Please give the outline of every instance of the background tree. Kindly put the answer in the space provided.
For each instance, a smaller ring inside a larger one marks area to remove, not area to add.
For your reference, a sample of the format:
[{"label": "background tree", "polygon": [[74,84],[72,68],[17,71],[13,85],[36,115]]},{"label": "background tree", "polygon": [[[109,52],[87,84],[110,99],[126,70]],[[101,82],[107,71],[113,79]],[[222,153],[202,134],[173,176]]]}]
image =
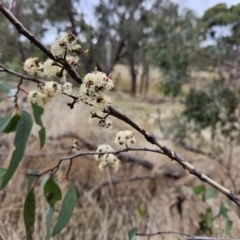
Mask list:
[{"label": "background tree", "polygon": [[164,81],[160,85],[160,89],[166,94],[176,96],[181,93],[181,86],[189,81],[189,69],[192,64],[193,55],[191,50],[187,48],[188,45],[198,47],[200,43],[198,23],[198,19],[191,10],[186,10],[180,14],[178,5],[173,3],[168,2],[161,7],[155,15],[156,19],[152,23],[153,31],[149,33],[149,38],[152,42],[148,44],[149,55],[150,54],[151,63],[160,68],[164,75]]}]

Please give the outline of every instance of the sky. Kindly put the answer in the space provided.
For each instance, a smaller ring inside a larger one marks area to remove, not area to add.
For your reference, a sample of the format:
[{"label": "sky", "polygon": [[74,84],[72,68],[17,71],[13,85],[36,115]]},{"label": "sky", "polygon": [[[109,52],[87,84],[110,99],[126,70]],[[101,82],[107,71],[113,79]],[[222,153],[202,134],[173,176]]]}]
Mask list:
[{"label": "sky", "polygon": [[173,2],[178,3],[181,9],[185,8],[189,8],[195,11],[200,18],[206,10],[211,7],[212,7],[217,4],[222,3],[223,3],[227,4],[228,7],[234,5],[239,4],[240,2],[240,0],[203,0],[170,0]]},{"label": "sky", "polygon": [[[225,3],[229,7],[240,3],[240,0],[190,0],[169,0],[180,5],[180,11],[185,8],[189,8],[193,10],[194,10],[197,15],[197,16],[201,17],[208,8],[212,7],[217,4],[221,3]],[[75,7],[79,7],[84,10],[85,13],[88,12],[88,18],[86,19],[87,23],[92,24],[96,24],[96,20],[94,19],[93,10],[94,6],[98,4],[100,0],[81,0],[79,5]],[[56,36],[56,32],[55,34],[51,33],[53,34],[46,34],[46,36],[43,40],[45,44],[53,42]],[[222,34],[225,35],[225,33]]]}]

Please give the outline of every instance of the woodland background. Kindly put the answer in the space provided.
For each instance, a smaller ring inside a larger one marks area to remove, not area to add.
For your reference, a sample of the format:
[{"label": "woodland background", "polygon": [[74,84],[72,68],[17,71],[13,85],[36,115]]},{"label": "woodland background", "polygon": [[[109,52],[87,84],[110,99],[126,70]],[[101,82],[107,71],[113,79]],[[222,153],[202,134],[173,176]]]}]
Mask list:
[{"label": "woodland background", "polygon": [[[229,6],[220,3],[206,11],[201,18],[189,9],[179,10],[179,6],[168,1],[126,0],[101,0],[91,12],[93,18],[92,25],[85,23],[88,16],[87,10],[80,8],[80,0],[59,1],[55,0],[42,1],[18,0],[13,10],[14,15],[37,37],[44,40],[60,35],[64,32],[74,30],[83,48],[90,51],[81,55],[81,61],[77,71],[83,76],[95,68],[106,73],[112,73],[112,78],[115,82],[115,89],[111,93],[113,105],[156,136],[203,172],[236,193],[240,193],[239,167],[240,119],[239,47],[240,31],[240,4]],[[70,178],[77,185],[78,201],[71,220],[67,227],[56,239],[126,239],[131,229],[138,228],[138,232],[147,233],[167,230],[186,232],[193,235],[223,236],[238,237],[240,232],[239,208],[228,201],[224,196],[186,172],[178,165],[165,157],[145,152],[121,154],[122,167],[116,173],[109,170],[100,173],[92,157],[80,157],[74,160]],[[45,108],[43,122],[47,130],[47,143],[40,152],[37,136],[39,128],[35,125],[19,170],[6,188],[0,192],[0,239],[24,239],[25,230],[21,212],[27,189],[27,181],[23,173],[51,168],[62,157],[71,153],[72,138],[77,138],[82,150],[95,150],[100,143],[112,143],[116,132],[129,127],[116,119],[113,123],[114,127],[110,132],[103,132],[90,116],[88,106],[71,109],[65,103],[69,100],[64,97],[58,97]],[[24,37],[20,36],[10,23],[1,14],[0,29],[0,63],[16,71],[23,72],[22,65],[26,58],[36,56],[45,60],[44,55]],[[37,193],[37,214],[34,239],[43,239],[46,233],[44,224],[46,205],[39,186]],[[8,166],[10,153],[13,147],[13,135],[1,134],[0,139],[0,166]],[[0,117],[11,111],[12,103],[10,99],[4,99],[5,95],[1,90]],[[16,85],[18,79],[12,76],[0,73],[0,81]],[[23,109],[31,109],[26,94],[21,93],[19,100]],[[67,184],[60,170],[58,177],[64,193]],[[178,236],[155,236],[150,239],[185,239]],[[136,133],[138,146],[147,147],[143,138]],[[25,83],[24,88],[29,91],[36,87],[33,83]],[[63,166],[62,172],[66,172]]]}]

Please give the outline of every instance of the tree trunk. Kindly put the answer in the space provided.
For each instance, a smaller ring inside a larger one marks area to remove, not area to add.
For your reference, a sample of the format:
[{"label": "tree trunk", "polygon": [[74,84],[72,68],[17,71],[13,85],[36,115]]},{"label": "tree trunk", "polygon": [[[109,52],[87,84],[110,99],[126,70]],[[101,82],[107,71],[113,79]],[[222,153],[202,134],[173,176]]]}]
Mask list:
[{"label": "tree trunk", "polygon": [[134,55],[132,54],[131,54],[129,59],[130,61],[130,65],[131,81],[131,94],[132,96],[136,96],[136,85],[137,75],[137,71],[134,59]]}]

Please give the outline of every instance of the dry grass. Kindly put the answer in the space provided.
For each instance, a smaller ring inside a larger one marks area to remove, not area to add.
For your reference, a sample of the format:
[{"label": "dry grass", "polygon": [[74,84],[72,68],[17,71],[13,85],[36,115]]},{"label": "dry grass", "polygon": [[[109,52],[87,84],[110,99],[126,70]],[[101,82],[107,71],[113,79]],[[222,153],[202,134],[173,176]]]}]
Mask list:
[{"label": "dry grass", "polygon": [[[205,203],[201,197],[189,193],[189,188],[202,184],[193,176],[188,174],[177,180],[160,174],[155,178],[136,181],[123,181],[118,184],[110,184],[117,179],[126,179],[141,176],[155,176],[158,169],[166,165],[173,167],[178,172],[182,168],[162,155],[136,152],[135,155],[154,162],[157,166],[151,171],[142,167],[128,163],[123,163],[119,171],[115,172],[108,170],[100,173],[97,168],[97,163],[91,158],[75,158],[69,178],[77,185],[78,201],[69,224],[56,239],[65,239],[106,240],[110,239],[117,240],[127,239],[128,231],[134,227],[139,227],[139,232],[174,231],[180,231],[195,235],[197,234],[199,216],[209,205],[213,210],[213,212],[217,211],[220,204],[225,202],[225,197],[219,193],[219,197]],[[38,169],[42,171],[48,169],[56,164],[60,157],[70,155],[72,138],[57,138],[60,134],[70,131],[97,144],[108,143],[114,145],[113,140],[116,133],[119,129],[129,129],[126,124],[114,119],[114,128],[109,132],[102,132],[97,126],[97,120],[90,118],[89,109],[85,106],[71,110],[64,104],[69,100],[65,97],[56,99],[46,107],[43,119],[44,124],[47,129],[47,142],[42,151],[40,151],[37,136],[38,126],[34,126],[27,148],[26,152],[18,171],[5,189],[0,192],[0,239],[4,240],[19,239],[24,239],[25,231],[22,214],[24,200],[27,190],[27,182],[23,173]],[[157,104],[152,104],[130,97],[121,91],[114,91],[112,95],[114,102],[114,106],[132,118],[141,126],[157,135],[161,135],[155,121]],[[224,185],[232,188],[231,183],[226,177],[224,165],[205,157],[188,152],[176,146],[170,140],[165,140],[165,144],[177,151],[182,156],[187,159],[199,169]],[[35,189],[37,200],[36,222],[34,232],[34,239],[45,239],[45,214],[47,205],[44,199],[42,186],[39,184]],[[1,166],[8,166],[12,146],[13,134],[0,136]],[[160,105],[163,121],[168,121],[174,112],[178,112],[182,108],[176,103],[166,102]],[[239,219],[236,207],[232,206],[229,213],[233,226],[231,237],[239,235]],[[224,236],[225,221],[222,217],[214,221],[213,235],[217,237]],[[66,163],[59,171],[57,176],[60,182],[61,189],[65,193],[69,183],[64,178],[67,167]],[[179,196],[185,199],[182,205],[182,217],[178,213],[175,205]],[[151,146],[147,144],[141,135],[135,132],[138,146]],[[154,236],[150,239],[186,239],[178,236]],[[98,188],[92,193],[92,189],[104,182],[109,182],[107,186]],[[2,113],[11,104],[6,100]],[[123,80],[121,89],[128,85]],[[29,104],[24,104],[24,108],[30,110]],[[237,165],[237,158],[235,157],[232,165]],[[138,236],[136,240],[147,239]],[[234,168],[233,175],[237,172],[238,168]],[[83,145],[81,150],[88,150]],[[128,76],[121,76],[126,80]],[[60,208],[59,202],[56,209]],[[157,93],[151,92],[151,96]],[[53,219],[56,220],[57,213]],[[239,186],[239,181],[235,183]]]}]

